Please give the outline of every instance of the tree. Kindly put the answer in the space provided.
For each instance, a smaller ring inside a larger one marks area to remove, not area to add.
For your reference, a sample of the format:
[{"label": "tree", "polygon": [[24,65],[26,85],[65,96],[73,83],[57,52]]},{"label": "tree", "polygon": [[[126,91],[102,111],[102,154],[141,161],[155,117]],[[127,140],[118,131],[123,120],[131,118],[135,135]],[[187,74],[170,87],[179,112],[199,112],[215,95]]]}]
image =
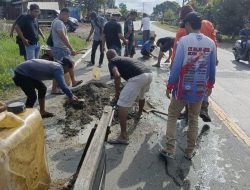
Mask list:
[{"label": "tree", "polygon": [[172,9],[167,9],[164,14],[164,18],[169,21],[172,21],[176,19],[177,18],[175,13],[174,13]]},{"label": "tree", "polygon": [[180,5],[176,2],[168,1],[166,1],[162,3],[153,8],[153,14],[159,16],[161,15],[164,16],[164,13],[168,10],[172,10],[172,11],[177,18],[180,9]]},{"label": "tree", "polygon": [[98,11],[101,7],[102,6],[104,6],[104,8],[109,1],[110,3],[110,0],[75,0],[73,1],[78,1],[81,6],[83,10],[84,13],[85,11],[88,16],[90,12],[94,11]]},{"label": "tree", "polygon": [[245,20],[250,19],[250,11],[249,9],[250,5],[250,1],[248,0],[236,0],[238,1],[232,0],[210,0],[208,4],[205,7],[204,0],[191,0],[190,3],[193,7],[195,11],[201,13],[204,18],[209,20],[213,22],[220,31],[225,34],[234,36],[238,36],[239,31],[242,27],[243,29],[244,22]]},{"label": "tree", "polygon": [[107,0],[107,4],[106,2],[108,8],[114,8],[115,6],[115,0]]},{"label": "tree", "polygon": [[120,3],[119,5],[121,16],[122,14],[122,19],[125,19],[128,13],[127,7],[126,4],[122,3]]},{"label": "tree", "polygon": [[240,29],[243,28],[244,22],[245,20],[249,19],[248,13],[249,14],[250,1],[248,0],[236,0],[238,1],[230,0],[223,0],[218,6],[218,7],[215,18],[217,24],[219,29],[222,33],[234,36],[238,34]]}]

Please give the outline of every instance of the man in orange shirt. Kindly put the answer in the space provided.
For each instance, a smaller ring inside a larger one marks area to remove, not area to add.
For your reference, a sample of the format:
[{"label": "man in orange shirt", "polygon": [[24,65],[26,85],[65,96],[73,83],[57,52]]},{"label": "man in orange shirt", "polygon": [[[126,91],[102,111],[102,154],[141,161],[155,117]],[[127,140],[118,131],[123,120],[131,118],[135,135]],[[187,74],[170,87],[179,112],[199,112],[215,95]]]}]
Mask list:
[{"label": "man in orange shirt", "polygon": [[[217,47],[217,43],[215,30],[213,25],[210,21],[206,20],[202,20],[202,25],[200,31],[202,33],[214,41],[214,42]],[[208,101],[208,97],[206,95],[203,100],[200,112],[200,116],[203,120],[205,122],[211,122],[211,119],[208,113],[208,105],[209,105]],[[188,34],[182,23],[180,28],[177,30],[176,35],[176,36],[173,48],[172,58],[171,59],[173,64],[173,62],[176,51],[176,47],[181,37],[186,35]],[[183,6],[180,12],[180,21],[182,22],[187,14],[194,11],[194,10],[191,5],[186,5],[184,6]],[[184,113],[179,117],[183,118],[187,118],[187,108],[186,108]],[[218,65],[218,61],[217,59],[217,63]]]}]

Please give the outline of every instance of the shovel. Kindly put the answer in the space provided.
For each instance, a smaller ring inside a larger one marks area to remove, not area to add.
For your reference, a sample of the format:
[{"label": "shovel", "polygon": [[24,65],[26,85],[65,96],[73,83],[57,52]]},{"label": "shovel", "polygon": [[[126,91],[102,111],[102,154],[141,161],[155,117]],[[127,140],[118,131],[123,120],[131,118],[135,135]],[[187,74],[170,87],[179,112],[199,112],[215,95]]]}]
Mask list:
[{"label": "shovel", "polygon": [[86,48],[82,48],[84,49],[80,49],[75,52],[78,54],[82,54],[86,53]]},{"label": "shovel", "polygon": [[148,113],[152,112],[153,113],[157,113],[168,116],[168,114],[162,111],[160,111],[156,109],[155,108],[152,104],[147,101],[146,100],[145,105],[143,109],[144,112]]}]

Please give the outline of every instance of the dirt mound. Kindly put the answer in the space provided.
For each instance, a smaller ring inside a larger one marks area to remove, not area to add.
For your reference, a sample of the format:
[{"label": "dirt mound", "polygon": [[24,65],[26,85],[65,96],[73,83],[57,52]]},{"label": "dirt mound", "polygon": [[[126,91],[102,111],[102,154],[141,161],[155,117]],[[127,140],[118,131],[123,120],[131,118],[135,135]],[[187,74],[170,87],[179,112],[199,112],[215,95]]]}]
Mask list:
[{"label": "dirt mound", "polygon": [[[114,85],[107,85],[103,83],[99,82],[91,82],[81,87],[81,88],[74,92],[74,93],[79,99],[83,100],[78,102],[65,103],[64,108],[65,106],[66,113],[65,120],[65,124],[63,128],[62,129],[62,133],[65,137],[69,137],[77,135],[80,130],[84,128],[84,126],[92,121],[94,117],[99,119],[101,118],[104,106],[109,105],[111,105],[111,100],[113,96],[114,89]],[[62,121],[58,121],[61,122],[62,124]]]},{"label": "dirt mound", "polygon": [[[110,105],[111,106],[115,104],[113,100],[114,96],[114,83],[107,85],[100,82],[90,82],[82,87],[73,93],[79,98],[83,101],[67,103],[64,104],[66,114],[65,116],[65,120],[58,120],[58,124],[63,125],[62,129],[62,133],[66,138],[69,137],[76,136],[80,130],[85,128],[85,125],[91,122],[95,118],[100,119],[103,113],[103,110],[106,105]],[[119,123],[118,113],[116,111],[114,117],[112,125]],[[131,109],[129,109],[128,119],[134,118],[135,112]]]}]

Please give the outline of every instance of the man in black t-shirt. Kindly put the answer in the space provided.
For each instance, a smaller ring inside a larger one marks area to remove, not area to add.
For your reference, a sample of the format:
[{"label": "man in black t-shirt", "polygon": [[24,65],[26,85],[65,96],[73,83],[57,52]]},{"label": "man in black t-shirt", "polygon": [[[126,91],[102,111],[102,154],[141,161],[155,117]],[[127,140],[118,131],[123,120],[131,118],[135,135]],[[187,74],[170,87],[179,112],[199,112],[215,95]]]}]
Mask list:
[{"label": "man in black t-shirt", "polygon": [[[17,35],[16,38],[16,44],[18,44],[19,48],[19,53],[22,57],[23,55],[25,60],[26,60],[26,54],[25,47],[23,43],[21,38]],[[27,14],[21,14],[21,15],[17,17],[17,18],[13,24],[11,28],[10,35],[10,37],[13,37],[13,34],[17,23],[20,19],[26,15]]]},{"label": "man in black t-shirt", "polygon": [[[139,106],[138,119],[141,116],[145,102],[145,93],[149,90],[152,79],[152,75],[151,70],[142,63],[136,59],[129,58],[123,57],[118,56],[115,50],[111,49],[107,51],[107,58],[109,61],[109,70],[113,73],[115,81],[114,80],[115,86],[115,96],[118,101],[117,103],[118,107],[119,117],[120,121],[121,131],[120,135],[115,139],[108,141],[109,143],[114,144],[128,144],[128,137],[126,124],[128,112],[128,108],[132,106],[138,96],[139,98]],[[121,78],[122,78],[128,82],[126,84],[120,93]]]},{"label": "man in black t-shirt", "polygon": [[115,49],[118,55],[121,55],[121,48],[122,48],[120,40],[122,40],[125,45],[127,42],[123,35],[122,34],[122,29],[121,25],[117,22],[119,20],[120,16],[119,14],[113,14],[110,20],[110,21],[105,24],[102,39],[102,47],[104,52],[105,42],[106,44],[108,49]]},{"label": "man in black t-shirt", "polygon": [[159,52],[157,64],[153,65],[155,67],[160,67],[160,63],[162,58],[167,51],[169,51],[169,55],[168,59],[164,62],[170,62],[170,59],[172,55],[172,49],[174,44],[175,38],[173,37],[167,37],[163,38],[160,38],[157,42],[156,44],[159,48],[160,46],[160,52]]},{"label": "man in black t-shirt", "polygon": [[27,60],[37,58],[39,58],[39,54],[40,48],[39,39],[38,35],[40,34],[41,35],[43,39],[45,39],[43,34],[40,28],[38,23],[37,18],[39,16],[40,12],[39,6],[36,4],[31,4],[30,6],[29,13],[18,20],[15,27],[16,31],[21,39],[23,43],[25,46],[26,56]]}]

